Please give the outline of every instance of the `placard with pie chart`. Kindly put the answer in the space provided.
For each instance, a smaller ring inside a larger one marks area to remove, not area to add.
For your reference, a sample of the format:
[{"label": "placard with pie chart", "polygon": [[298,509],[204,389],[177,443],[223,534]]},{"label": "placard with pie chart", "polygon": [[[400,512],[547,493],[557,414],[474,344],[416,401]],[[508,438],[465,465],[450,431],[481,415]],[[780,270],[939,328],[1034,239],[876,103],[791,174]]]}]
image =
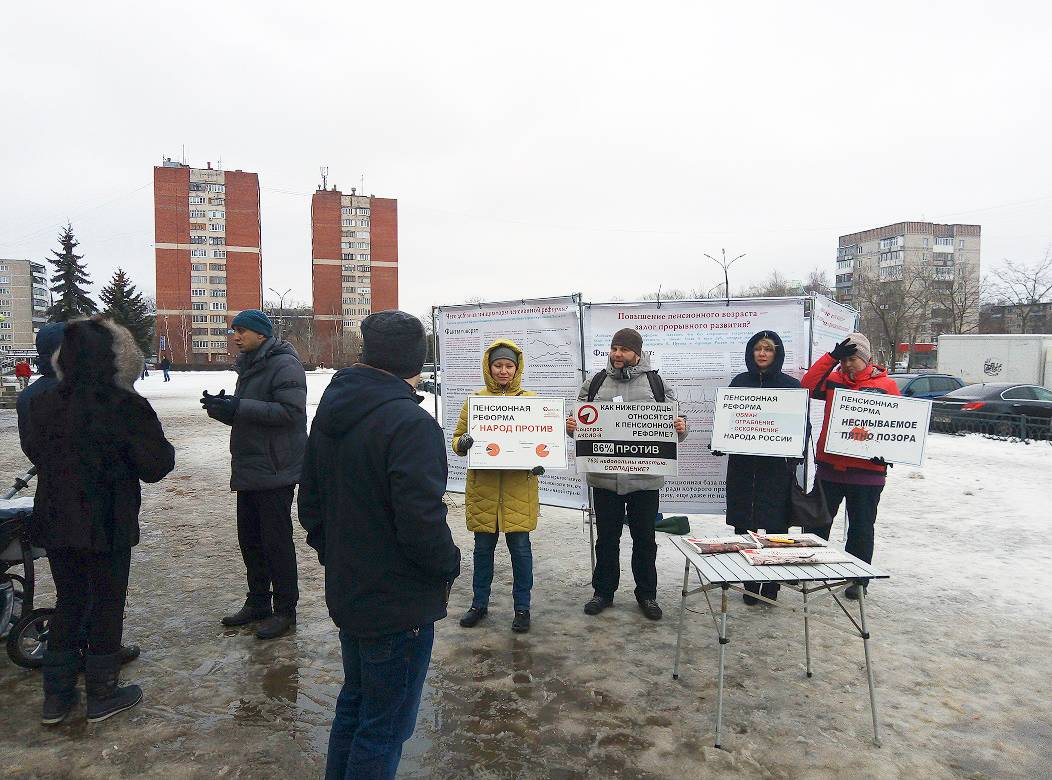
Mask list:
[{"label": "placard with pie chart", "polygon": [[529,470],[539,465],[547,469],[566,469],[567,463],[565,424],[565,400],[560,398],[545,398],[533,396],[471,396],[469,407],[468,431],[474,441],[468,456],[468,469],[484,469]]}]

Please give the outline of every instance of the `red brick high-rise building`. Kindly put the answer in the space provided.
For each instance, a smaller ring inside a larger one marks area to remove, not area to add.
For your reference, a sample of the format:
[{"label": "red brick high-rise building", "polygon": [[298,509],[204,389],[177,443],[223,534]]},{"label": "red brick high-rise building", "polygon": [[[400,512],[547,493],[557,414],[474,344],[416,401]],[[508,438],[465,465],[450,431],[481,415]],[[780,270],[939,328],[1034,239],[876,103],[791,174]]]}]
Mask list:
[{"label": "red brick high-rise building", "polygon": [[231,363],[236,355],[227,334],[231,318],[241,310],[262,307],[261,224],[258,174],[208,168],[198,169],[167,159],[154,169],[156,291],[158,355],[167,354],[176,365]]},{"label": "red brick high-rise building", "polygon": [[312,227],[312,269],[313,309],[318,362],[329,365],[345,362],[349,340],[353,340],[362,320],[371,313],[398,307],[398,251],[397,200],[359,195],[353,189],[349,195],[334,189],[321,188],[313,194],[311,211]]}]

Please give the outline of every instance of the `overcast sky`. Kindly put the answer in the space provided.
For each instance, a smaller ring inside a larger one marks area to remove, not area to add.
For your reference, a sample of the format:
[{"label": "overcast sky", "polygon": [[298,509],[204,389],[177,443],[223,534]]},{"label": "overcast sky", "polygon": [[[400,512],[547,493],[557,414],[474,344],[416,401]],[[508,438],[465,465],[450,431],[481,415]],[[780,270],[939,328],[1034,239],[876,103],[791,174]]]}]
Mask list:
[{"label": "overcast sky", "polygon": [[70,218],[98,289],[119,264],[149,293],[154,289],[152,166],[185,150],[188,163],[259,172],[262,193],[264,288],[291,289],[294,300],[310,299],[310,199],[323,164],[344,192],[365,181],[365,192],[399,199],[401,307],[418,314],[474,295],[493,300],[582,292],[587,300],[630,299],[659,287],[709,288],[721,281],[721,271],[702,254],[748,254],[732,270],[732,288],[761,279],[775,268],[794,279],[821,265],[832,274],[837,235],[904,220],[980,223],[984,271],[1006,257],[1026,260],[1041,256],[1052,241],[1052,70],[1048,65],[1052,7],[1044,2],[456,3],[96,2],[5,5],[0,63],[0,141],[4,159],[0,206],[0,257],[47,258],[59,226]]}]

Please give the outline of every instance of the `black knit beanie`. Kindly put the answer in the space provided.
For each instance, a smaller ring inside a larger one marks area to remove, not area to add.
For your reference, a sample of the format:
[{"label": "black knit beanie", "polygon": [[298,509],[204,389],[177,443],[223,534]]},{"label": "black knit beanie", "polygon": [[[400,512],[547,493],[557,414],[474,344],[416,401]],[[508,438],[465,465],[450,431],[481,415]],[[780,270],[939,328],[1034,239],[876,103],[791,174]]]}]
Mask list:
[{"label": "black knit beanie", "polygon": [[372,314],[364,319],[361,324],[363,343],[362,362],[375,368],[381,369],[404,379],[410,378],[420,374],[426,358],[427,344],[423,326],[418,318],[400,310],[388,310]]},{"label": "black knit beanie", "polygon": [[612,338],[611,347],[620,346],[630,350],[638,355],[643,355],[643,341],[641,336],[636,330],[629,328],[623,328],[615,333]]}]

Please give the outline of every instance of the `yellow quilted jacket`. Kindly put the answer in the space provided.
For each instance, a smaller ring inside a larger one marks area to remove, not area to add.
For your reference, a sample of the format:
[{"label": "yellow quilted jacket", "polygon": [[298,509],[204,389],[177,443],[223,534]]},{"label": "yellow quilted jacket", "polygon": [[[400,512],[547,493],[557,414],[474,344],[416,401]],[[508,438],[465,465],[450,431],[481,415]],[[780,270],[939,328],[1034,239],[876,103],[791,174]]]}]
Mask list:
[{"label": "yellow quilted jacket", "polygon": [[[467,471],[466,494],[466,517],[468,530],[474,532],[528,532],[536,529],[539,512],[538,477],[526,470],[469,470]],[[487,386],[474,394],[481,396],[517,396],[534,394],[521,389],[521,379],[524,367],[522,350],[512,341],[498,338],[484,352],[482,371]],[[502,390],[490,374],[489,353],[500,345],[514,350],[519,356],[517,370],[507,388]],[[464,404],[452,440],[452,447],[455,454],[460,437],[468,432],[469,398]]]}]

